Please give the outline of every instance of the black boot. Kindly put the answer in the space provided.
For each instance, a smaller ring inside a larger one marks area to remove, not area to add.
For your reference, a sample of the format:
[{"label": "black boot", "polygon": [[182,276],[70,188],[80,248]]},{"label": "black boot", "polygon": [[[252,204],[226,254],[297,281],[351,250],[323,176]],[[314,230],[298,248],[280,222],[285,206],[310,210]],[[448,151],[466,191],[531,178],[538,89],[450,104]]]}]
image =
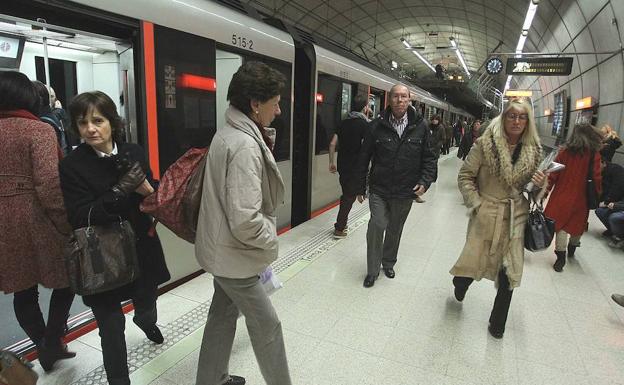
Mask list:
[{"label": "black boot", "polygon": [[44,371],[48,372],[52,370],[55,363],[60,360],[72,358],[76,356],[76,352],[71,352],[67,350],[67,346],[59,340],[49,343],[44,338],[41,343],[37,345],[38,356],[39,362],[42,367]]},{"label": "black boot", "polygon": [[567,249],[567,254],[568,258],[573,258],[576,256],[574,255],[576,248],[579,246],[575,245],[568,244]]},{"label": "black boot", "polygon": [[510,284],[508,278],[504,269],[500,269],[498,277],[498,285],[499,285],[494,303],[489,320],[488,331],[494,338],[499,339],[503,338],[511,300],[513,292],[509,286]]},{"label": "black boot", "polygon": [[566,251],[559,251],[555,250],[555,254],[557,255],[557,259],[553,266],[553,269],[557,272],[562,272],[564,265],[565,267],[566,261]]},{"label": "black boot", "polygon": [[453,278],[453,284],[455,288],[454,291],[454,295],[457,301],[462,302],[470,285],[473,281],[473,279],[468,277],[463,277],[457,276]]},{"label": "black boot", "polygon": [[14,311],[19,324],[34,344],[38,345],[44,337],[46,326],[38,301],[38,289],[36,285],[28,289],[14,293],[13,306],[14,304]]}]

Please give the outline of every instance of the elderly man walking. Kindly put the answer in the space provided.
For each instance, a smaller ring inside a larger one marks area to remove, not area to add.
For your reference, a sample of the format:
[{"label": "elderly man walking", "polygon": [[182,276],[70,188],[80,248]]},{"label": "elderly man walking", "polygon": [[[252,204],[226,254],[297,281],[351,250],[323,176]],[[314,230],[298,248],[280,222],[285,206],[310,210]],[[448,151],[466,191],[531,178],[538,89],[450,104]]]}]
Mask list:
[{"label": "elderly man walking", "polygon": [[365,288],[373,286],[382,267],[387,278],[395,278],[394,267],[396,263],[399,244],[403,227],[414,199],[425,193],[434,179],[437,169],[437,155],[430,146],[430,131],[424,119],[410,104],[409,88],[401,84],[395,84],[390,91],[390,104],[380,117],[371,123],[371,129],[364,140],[358,164],[358,172],[360,181],[358,201],[363,202],[366,189],[366,179],[369,162],[371,163],[369,186],[369,201],[371,216],[368,226],[367,237],[367,275],[363,284]]}]

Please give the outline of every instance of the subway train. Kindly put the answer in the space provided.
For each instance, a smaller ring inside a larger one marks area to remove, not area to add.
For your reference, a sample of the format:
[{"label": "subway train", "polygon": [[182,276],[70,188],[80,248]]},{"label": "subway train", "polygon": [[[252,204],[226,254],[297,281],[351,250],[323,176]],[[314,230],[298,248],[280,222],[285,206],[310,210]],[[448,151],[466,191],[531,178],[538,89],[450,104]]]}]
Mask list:
[{"label": "subway train", "polygon": [[[0,41],[15,48],[0,57],[0,69],[17,69],[54,87],[59,100],[66,105],[76,93],[97,89],[104,91],[112,97],[126,123],[126,140],[139,143],[146,148],[153,173],[157,180],[173,162],[189,148],[208,145],[217,128],[223,125],[227,89],[232,75],[243,62],[253,60],[265,62],[284,74],[289,81],[279,104],[283,113],[272,123],[277,131],[275,156],[287,187],[285,201],[278,213],[278,225],[282,231],[301,223],[336,203],[340,195],[339,179],[328,171],[328,145],[335,128],[351,109],[352,101],[356,95],[368,95],[375,116],[387,105],[389,88],[399,81],[383,73],[358,57],[279,20],[269,18],[250,7],[231,0],[216,2],[200,0],[88,0],[60,1],[5,1],[0,11]],[[197,273],[200,269],[195,260],[192,246],[162,227],[158,227],[174,283]],[[427,117],[438,113],[444,121],[452,122],[469,114],[410,84],[405,83],[410,90],[413,105]]]}]

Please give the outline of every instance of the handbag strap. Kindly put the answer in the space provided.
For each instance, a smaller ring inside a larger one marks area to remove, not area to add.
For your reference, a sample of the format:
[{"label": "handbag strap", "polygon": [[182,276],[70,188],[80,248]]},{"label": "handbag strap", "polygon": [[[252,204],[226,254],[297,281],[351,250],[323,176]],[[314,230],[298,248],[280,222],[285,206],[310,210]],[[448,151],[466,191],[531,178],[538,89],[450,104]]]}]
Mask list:
[{"label": "handbag strap", "polygon": [[591,152],[590,155],[589,163],[587,180],[589,181],[593,180],[593,162],[595,154],[594,152]]},{"label": "handbag strap", "polygon": [[[91,205],[89,209],[88,216],[88,228],[91,228],[91,214],[93,209],[93,205]],[[119,223],[121,224],[123,223],[123,219],[118,214]]]}]

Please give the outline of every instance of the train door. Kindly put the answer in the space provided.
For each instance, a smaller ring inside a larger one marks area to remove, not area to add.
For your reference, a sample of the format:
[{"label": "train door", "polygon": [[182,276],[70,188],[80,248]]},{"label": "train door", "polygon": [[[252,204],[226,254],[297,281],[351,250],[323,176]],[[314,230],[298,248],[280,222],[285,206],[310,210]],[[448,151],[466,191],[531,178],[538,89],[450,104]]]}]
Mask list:
[{"label": "train door", "polygon": [[371,108],[373,112],[373,118],[379,117],[384,110],[386,101],[385,99],[386,91],[371,87],[370,92],[371,93],[370,98],[371,104],[372,102]]},{"label": "train door", "polygon": [[[71,120],[66,110],[73,97],[79,93],[96,90],[104,91],[115,103],[128,128],[126,139],[141,144],[140,127],[136,117],[139,103],[136,98],[134,67],[135,58],[133,48],[139,24],[125,19],[122,24],[117,24],[113,18],[103,21],[91,15],[87,18],[77,12],[65,9],[60,10],[49,5],[23,1],[4,4],[0,16],[0,35],[6,40],[2,48],[15,44],[19,49],[10,52],[9,60],[2,60],[1,70],[19,71],[33,80],[40,80],[54,89],[58,103],[51,99],[51,108],[64,110],[68,117],[63,124],[69,131]],[[0,296],[0,323],[4,326],[0,331],[0,348],[22,353],[32,350],[32,344],[14,319],[12,296]],[[74,329],[91,319],[91,314],[81,300],[75,300],[70,311],[69,328]],[[47,313],[51,291],[40,286],[40,301],[43,313]],[[69,142],[75,146],[80,143],[79,137],[73,136]]]}]

